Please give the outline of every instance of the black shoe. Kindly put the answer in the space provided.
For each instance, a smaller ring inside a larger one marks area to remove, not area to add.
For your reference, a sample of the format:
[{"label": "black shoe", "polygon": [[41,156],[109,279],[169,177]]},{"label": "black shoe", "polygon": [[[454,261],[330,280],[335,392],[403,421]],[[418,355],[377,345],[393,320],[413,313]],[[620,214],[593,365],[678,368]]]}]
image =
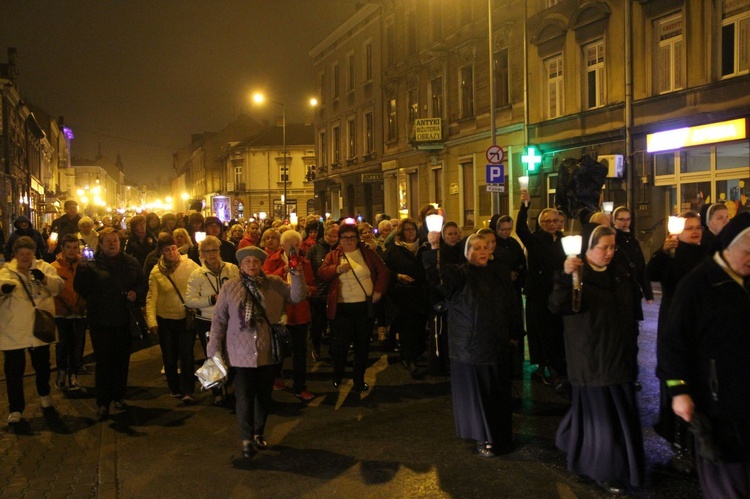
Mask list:
[{"label": "black shoe", "polygon": [[253,439],[253,444],[256,450],[261,451],[267,450],[268,448],[268,444],[267,442],[262,435],[256,435]]},{"label": "black shoe", "polygon": [[370,389],[368,384],[363,382],[362,384],[355,384],[352,390],[355,392],[366,392]]},{"label": "black shoe", "polygon": [[619,482],[613,481],[598,481],[597,484],[604,490],[609,494],[618,495],[622,495],[626,493],[625,486]]},{"label": "black shoe", "polygon": [[249,443],[243,443],[242,446],[242,453],[243,457],[248,458],[252,457],[254,453],[253,443],[251,442],[247,442]]},{"label": "black shoe", "polygon": [[487,458],[497,457],[494,451],[493,445],[487,442],[477,442],[477,449],[479,456]]},{"label": "black shoe", "polygon": [[98,421],[102,421],[106,420],[109,416],[109,407],[104,405],[98,407],[97,413]]}]

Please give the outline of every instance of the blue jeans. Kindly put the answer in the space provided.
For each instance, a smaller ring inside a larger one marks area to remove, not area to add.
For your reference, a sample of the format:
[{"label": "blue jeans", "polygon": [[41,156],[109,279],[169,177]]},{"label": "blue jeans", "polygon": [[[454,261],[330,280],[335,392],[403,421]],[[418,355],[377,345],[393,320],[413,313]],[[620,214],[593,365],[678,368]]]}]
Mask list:
[{"label": "blue jeans", "polygon": [[56,355],[57,369],[66,371],[72,374],[77,373],[82,364],[83,340],[84,342],[87,323],[86,318],[55,318],[58,331],[59,340],[56,346]]}]

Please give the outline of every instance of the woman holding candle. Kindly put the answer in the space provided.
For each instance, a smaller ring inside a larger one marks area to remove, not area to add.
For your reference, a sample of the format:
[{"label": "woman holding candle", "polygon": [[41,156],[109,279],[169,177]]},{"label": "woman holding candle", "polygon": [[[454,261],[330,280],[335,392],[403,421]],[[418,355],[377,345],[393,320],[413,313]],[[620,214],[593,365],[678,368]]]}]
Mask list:
[{"label": "woman holding candle", "polygon": [[[556,445],[567,454],[568,471],[583,474],[595,480],[609,493],[620,494],[629,486],[642,487],[645,479],[645,457],[634,385],[637,373],[637,364],[635,342],[637,305],[640,298],[639,288],[628,268],[611,262],[615,252],[615,232],[611,227],[597,226],[590,235],[584,261],[573,254],[565,260],[563,272],[557,272],[553,291],[549,299],[550,311],[564,316],[564,332],[569,380],[572,386],[571,408],[558,429]],[[574,274],[579,274],[582,285],[579,290],[574,290]],[[575,298],[576,291],[580,292],[580,300]]]}]

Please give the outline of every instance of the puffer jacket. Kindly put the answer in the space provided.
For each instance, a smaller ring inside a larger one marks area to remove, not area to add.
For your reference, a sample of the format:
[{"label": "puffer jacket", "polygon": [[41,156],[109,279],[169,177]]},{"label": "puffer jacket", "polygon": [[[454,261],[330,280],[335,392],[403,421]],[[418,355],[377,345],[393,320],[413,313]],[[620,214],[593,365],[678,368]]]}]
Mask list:
[{"label": "puffer jacket", "polygon": [[184,297],[186,302],[186,306],[199,310],[200,314],[195,317],[199,320],[211,321],[215,307],[210,301],[211,296],[220,294],[220,293],[225,282],[239,276],[239,270],[237,266],[231,263],[222,262],[218,274],[214,273],[204,265],[191,273],[188,282],[187,291]]},{"label": "puffer jacket", "polygon": [[[311,321],[311,313],[309,301],[307,299],[292,305],[287,305],[286,312],[288,325],[295,325],[306,324]],[[284,269],[287,264],[283,255],[283,250],[280,250],[268,257],[264,263],[263,270],[267,275],[275,275],[285,280],[288,278]],[[316,290],[311,263],[307,258],[300,256],[299,261],[302,269],[305,282],[308,287],[308,296],[314,295]]]},{"label": "puffer jacket", "polygon": [[18,271],[17,262],[14,258],[0,270],[0,286],[7,284],[16,285],[10,293],[0,295],[0,350],[7,351],[48,345],[34,337],[33,331],[35,312],[28,295],[24,289],[24,284],[32,295],[37,308],[55,314],[54,298],[63,288],[63,280],[58,276],[54,267],[42,260],[35,260],[30,268],[42,270],[48,280],[46,285],[39,284],[32,287],[30,278]]},{"label": "puffer jacket", "polygon": [[[208,358],[219,352],[225,352],[231,365],[235,367],[248,367],[253,368],[272,364],[270,352],[271,341],[268,324],[262,318],[254,330],[248,323],[243,329],[240,320],[240,314],[244,314],[248,291],[239,277],[230,280],[225,283],[214,310],[207,350]],[[292,286],[287,284],[277,276],[268,276],[261,288],[264,298],[266,315],[272,324],[278,323],[285,309],[285,304],[298,303],[307,297],[303,275],[296,273],[292,277]]]},{"label": "puffer jacket", "polygon": [[60,293],[54,298],[55,304],[55,317],[76,318],[85,317],[86,307],[85,299],[76,292],[74,288],[74,281],[76,272],[81,258],[77,257],[72,263],[65,260],[62,251],[52,265],[64,282],[64,286]]},{"label": "puffer jacket", "polygon": [[[175,290],[169,279],[159,268],[158,264],[153,268],[149,278],[149,287],[146,299],[146,318],[149,329],[157,326],[157,316],[162,318],[179,320],[185,318],[185,306]],[[184,301],[186,295],[189,278],[193,271],[201,268],[191,260],[186,255],[182,255],[178,267],[169,276],[179,290]]]}]

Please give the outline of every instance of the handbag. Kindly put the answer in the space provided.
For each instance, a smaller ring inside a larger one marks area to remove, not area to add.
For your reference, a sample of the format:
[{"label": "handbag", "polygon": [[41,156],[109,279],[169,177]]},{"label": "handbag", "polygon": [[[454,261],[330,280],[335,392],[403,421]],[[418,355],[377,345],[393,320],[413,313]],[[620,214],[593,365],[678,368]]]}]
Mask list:
[{"label": "handbag", "polygon": [[196,328],[196,315],[198,314],[198,310],[185,306],[185,302],[179,290],[174,282],[168,274],[164,274],[170,282],[174,288],[177,293],[179,298],[185,309],[185,327],[187,331],[194,331]]},{"label": "handbag", "polygon": [[250,298],[258,307],[262,311],[263,317],[269,327],[269,331],[271,339],[271,357],[272,363],[279,363],[283,362],[284,358],[291,355],[291,350],[292,340],[288,328],[283,324],[271,324],[266,314],[265,310],[255,297],[250,291],[246,291]]},{"label": "handbag", "polygon": [[[367,309],[367,314],[368,318],[373,319],[377,318],[377,312],[375,304],[373,301],[372,296],[367,294],[362,284],[358,278],[355,272],[352,267],[352,272],[357,282],[362,289],[365,295],[365,301]],[[344,251],[344,257],[351,267],[351,264]]]},{"label": "handbag", "polygon": [[56,339],[56,324],[53,315],[48,311],[37,308],[30,292],[21,276],[16,273],[16,274],[32,304],[35,310],[33,330],[33,336],[45,343],[53,343]]}]

